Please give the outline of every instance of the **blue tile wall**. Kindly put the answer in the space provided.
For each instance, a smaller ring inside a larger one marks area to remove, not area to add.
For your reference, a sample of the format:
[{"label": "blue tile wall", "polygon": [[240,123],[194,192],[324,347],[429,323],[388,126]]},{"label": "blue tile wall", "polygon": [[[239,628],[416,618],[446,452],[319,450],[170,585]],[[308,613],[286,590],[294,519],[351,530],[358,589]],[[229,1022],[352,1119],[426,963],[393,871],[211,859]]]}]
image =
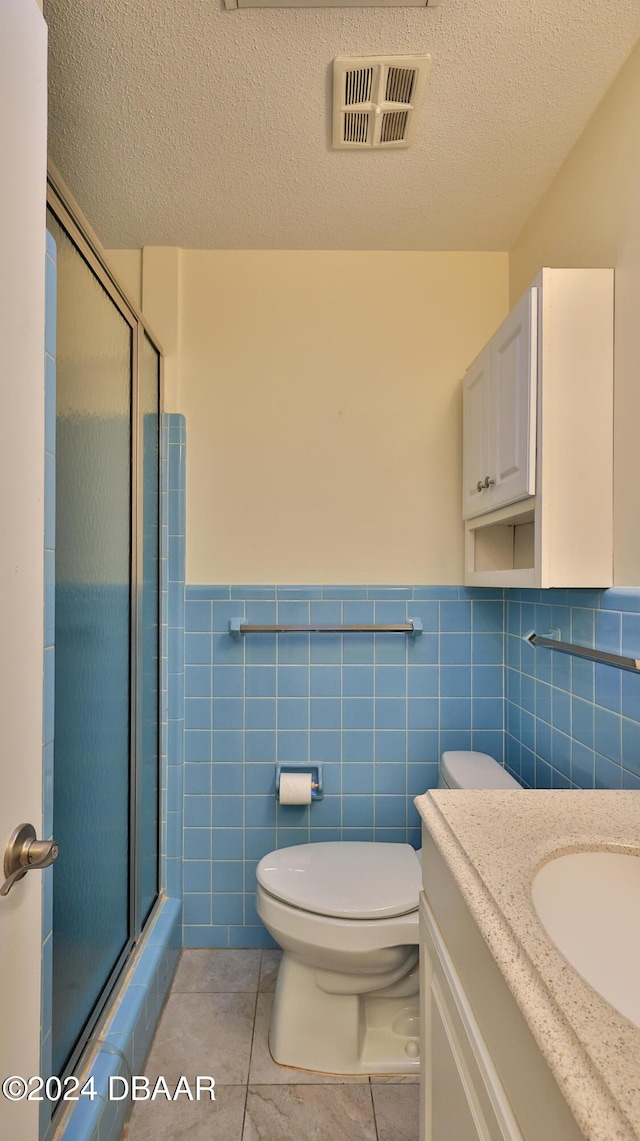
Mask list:
[{"label": "blue tile wall", "polygon": [[[399,841],[420,845],[420,828],[412,798],[437,783],[439,754],[446,748],[476,748],[503,760],[504,720],[503,681],[503,592],[474,591],[456,587],[316,586],[187,586],[185,615],[184,854],[184,946],[254,946],[271,944],[255,911],[255,866],[263,854],[279,846],[333,839]],[[229,619],[239,617],[253,623],[392,623],[420,617],[425,632],[414,639],[402,634],[250,634],[238,639],[229,635]],[[275,763],[309,761],[323,763],[325,797],[310,807],[280,807],[275,800]]]},{"label": "blue tile wall", "polygon": [[[609,666],[595,665],[523,643],[524,632],[559,629],[562,639],[640,657],[640,590],[576,591],[489,590],[455,587],[193,585],[186,587],[184,650],[184,743],[169,740],[169,757],[184,758],[183,946],[268,946],[272,942],[260,924],[255,907],[255,867],[261,856],[274,848],[311,841],[351,839],[420,842],[414,796],[437,783],[438,756],[447,748],[479,749],[497,758],[528,788],[640,788],[640,677]],[[229,619],[242,618],[251,623],[395,623],[413,617],[423,620],[423,635],[311,634],[229,636]],[[325,799],[309,807],[280,807],[275,800],[275,762],[322,762],[325,782]]]},{"label": "blue tile wall", "polygon": [[533,629],[540,634],[559,629],[561,640],[640,658],[640,590],[612,590],[601,591],[567,590],[510,590],[505,592],[506,648],[506,766],[526,786],[536,788],[613,788],[640,789],[640,676],[608,665],[597,664],[525,643],[521,637]]}]

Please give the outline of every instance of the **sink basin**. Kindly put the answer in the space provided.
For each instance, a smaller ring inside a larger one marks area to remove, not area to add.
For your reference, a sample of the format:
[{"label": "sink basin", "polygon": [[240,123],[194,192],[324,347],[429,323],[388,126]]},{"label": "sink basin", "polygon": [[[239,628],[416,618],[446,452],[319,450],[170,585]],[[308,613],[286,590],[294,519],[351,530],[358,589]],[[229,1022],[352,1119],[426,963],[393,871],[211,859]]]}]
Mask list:
[{"label": "sink basin", "polygon": [[532,881],[533,902],[540,921],[555,944],[580,975],[614,1007],[640,1028],[640,856],[602,851],[585,851],[557,857],[542,867]]}]

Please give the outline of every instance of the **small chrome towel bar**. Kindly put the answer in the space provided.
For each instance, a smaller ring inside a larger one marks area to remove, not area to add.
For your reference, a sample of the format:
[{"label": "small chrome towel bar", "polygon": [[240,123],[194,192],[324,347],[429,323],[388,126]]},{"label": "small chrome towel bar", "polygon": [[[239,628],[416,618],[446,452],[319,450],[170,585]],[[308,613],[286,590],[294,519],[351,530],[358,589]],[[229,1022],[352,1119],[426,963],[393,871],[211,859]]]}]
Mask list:
[{"label": "small chrome towel bar", "polygon": [[250,624],[239,618],[232,618],[229,622],[229,630],[232,635],[237,636],[253,633],[288,633],[292,632],[319,633],[404,633],[410,636],[417,636],[423,632],[423,622],[419,619],[409,619],[405,624],[349,624],[345,625],[321,624],[302,625],[294,624]]},{"label": "small chrome towel bar", "polygon": [[532,645],[550,649],[596,662],[614,666],[632,672],[640,673],[640,660],[580,645],[560,641],[551,637],[540,635],[532,632],[524,636],[524,640]]}]

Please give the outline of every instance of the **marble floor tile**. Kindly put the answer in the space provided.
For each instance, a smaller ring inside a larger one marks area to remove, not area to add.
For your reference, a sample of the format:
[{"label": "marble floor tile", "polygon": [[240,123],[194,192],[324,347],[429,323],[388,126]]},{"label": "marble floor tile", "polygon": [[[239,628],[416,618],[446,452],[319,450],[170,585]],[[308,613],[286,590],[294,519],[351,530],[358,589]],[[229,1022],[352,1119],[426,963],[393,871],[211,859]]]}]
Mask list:
[{"label": "marble floor tile", "polygon": [[306,1086],[294,1085],[249,1086],[242,1141],[310,1141],[376,1141],[376,1130],[371,1095],[371,1086],[363,1085]]},{"label": "marble floor tile", "polygon": [[160,1022],[144,1072],[152,1079],[162,1074],[170,1084],[184,1074],[190,1081],[197,1075],[212,1075],[218,1085],[247,1083],[255,1006],[255,995],[238,993],[171,993]]},{"label": "marble floor tile", "polygon": [[213,1138],[219,1138],[223,1141],[240,1141],[242,1134],[246,1095],[246,1087],[228,1085],[217,1090],[215,1101],[188,1101],[182,1097],[176,1102],[168,1102],[158,1099],[153,1102],[139,1102],[136,1106],[122,1137],[122,1141],[209,1141]]},{"label": "marble floor tile", "polygon": [[420,1091],[418,1085],[379,1085],[371,1085],[374,1107],[378,1141],[418,1141],[420,1132],[419,1123],[419,1105]]},{"label": "marble floor tile", "polygon": [[262,956],[258,989],[261,992],[274,992],[275,988],[278,970],[282,954],[282,950],[266,949],[262,951]]},{"label": "marble floor tile", "polygon": [[257,992],[261,955],[261,950],[213,949],[192,949],[183,951],[172,988],[172,993],[189,992]]},{"label": "marble floor tile", "polygon": [[216,1079],[216,1101],[191,1101],[138,1103],[122,1138],[127,1141],[209,1141],[213,1136],[223,1141],[352,1141],[419,1141],[419,1079],[417,1075],[349,1076],[320,1074],[275,1064],[268,1049],[268,1035],[276,977],[282,952],[275,950],[196,950],[183,951],[176,979],[153,1043],[146,1070],[150,1080],[162,1074],[170,1087],[183,1074],[192,1081],[197,1074],[209,1074]]},{"label": "marble floor tile", "polygon": [[249,1079],[252,1085],[290,1084],[305,1085],[368,1083],[368,1077],[364,1075],[355,1077],[324,1074],[278,1065],[271,1056],[268,1044],[268,1036],[273,998],[273,994],[258,994]]}]

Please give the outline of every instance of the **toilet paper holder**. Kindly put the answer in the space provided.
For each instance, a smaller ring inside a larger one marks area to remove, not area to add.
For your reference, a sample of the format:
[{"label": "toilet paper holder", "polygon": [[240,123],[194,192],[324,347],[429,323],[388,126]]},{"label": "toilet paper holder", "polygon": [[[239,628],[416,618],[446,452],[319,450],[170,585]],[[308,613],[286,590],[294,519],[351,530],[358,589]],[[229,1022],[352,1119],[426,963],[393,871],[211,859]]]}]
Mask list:
[{"label": "toilet paper holder", "polygon": [[293,763],[291,764],[281,763],[276,764],[276,795],[279,796],[280,786],[280,778],[282,773],[310,773],[312,778],[312,802],[323,799],[323,777],[321,764],[303,763]]}]

